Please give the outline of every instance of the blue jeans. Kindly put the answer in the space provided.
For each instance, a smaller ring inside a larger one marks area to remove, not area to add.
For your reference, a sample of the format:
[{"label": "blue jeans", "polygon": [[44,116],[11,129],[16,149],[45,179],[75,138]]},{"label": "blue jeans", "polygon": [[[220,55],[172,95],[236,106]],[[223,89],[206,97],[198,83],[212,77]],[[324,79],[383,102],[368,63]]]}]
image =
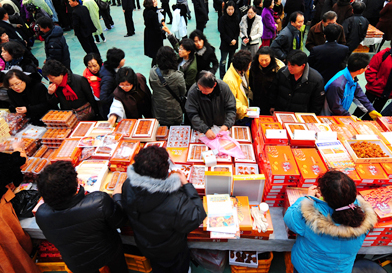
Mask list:
[{"label": "blue jeans", "polygon": [[[227,68],[228,70],[232,61],[233,56],[235,52],[235,49],[233,49],[229,51],[225,51],[221,50],[221,54],[220,67],[219,72],[220,70],[220,79],[224,79],[223,78],[226,72],[226,64],[227,64]],[[227,57],[229,57],[229,61],[227,62]]]}]

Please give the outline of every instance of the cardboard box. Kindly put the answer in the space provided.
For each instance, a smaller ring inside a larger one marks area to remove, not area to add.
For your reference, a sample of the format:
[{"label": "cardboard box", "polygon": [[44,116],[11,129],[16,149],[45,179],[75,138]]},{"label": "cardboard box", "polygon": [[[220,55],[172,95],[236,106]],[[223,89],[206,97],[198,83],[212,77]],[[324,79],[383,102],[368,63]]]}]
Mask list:
[{"label": "cardboard box", "polygon": [[216,172],[206,171],[205,174],[205,193],[206,195],[213,194],[227,194],[231,195],[232,183],[232,174],[229,172]]},{"label": "cardboard box", "polygon": [[129,165],[133,159],[133,158],[137,153],[140,149],[140,142],[138,141],[132,140],[128,140],[122,139],[119,143],[114,153],[110,160],[110,164],[121,163]]},{"label": "cardboard box", "polygon": [[165,148],[166,146],[166,141],[156,141],[154,142],[146,142],[143,148],[146,148],[150,146],[156,146]]},{"label": "cardboard box", "polygon": [[286,129],[289,137],[290,145],[293,146],[310,147],[314,147],[316,139],[315,138],[315,132],[313,131],[308,130],[308,129],[304,123],[285,123],[284,126]]},{"label": "cardboard box", "polygon": [[322,157],[329,168],[334,168],[342,169],[356,166],[355,165],[354,162],[349,154],[343,145],[340,141],[320,141],[316,142],[316,146]]},{"label": "cardboard box", "polygon": [[169,130],[167,126],[159,126],[157,130],[156,139],[159,141],[167,140],[169,132]]},{"label": "cardboard box", "polygon": [[282,125],[278,122],[273,122],[275,123],[262,123],[261,125],[261,129],[263,140],[265,144],[270,144],[274,145],[287,144],[288,140],[287,133],[285,132],[281,134],[271,134],[271,131],[268,130],[283,130],[284,130]]},{"label": "cardboard box", "polygon": [[250,175],[259,174],[259,172],[258,165],[256,164],[237,163],[236,163],[235,166],[235,175]]},{"label": "cardboard box", "polygon": [[140,138],[144,139],[145,138],[149,138],[153,137],[154,133],[154,128],[155,130],[155,134],[158,127],[157,125],[158,121],[155,119],[138,119],[136,124],[132,132],[131,137],[134,138]]},{"label": "cardboard box", "polygon": [[[346,140],[343,144],[355,163],[377,163],[388,162],[392,162],[392,153],[389,149],[384,143],[383,141],[379,140]],[[378,145],[382,150],[388,157],[365,158],[359,158],[350,145],[358,142],[362,142],[364,141]]]},{"label": "cardboard box", "polygon": [[360,193],[366,201],[370,203],[378,217],[381,219],[385,219],[390,218],[392,217],[392,186],[387,186],[389,187],[383,187],[376,189],[370,190],[360,191]]},{"label": "cardboard box", "polygon": [[306,184],[311,183],[316,183],[319,175],[328,171],[323,161],[319,155],[316,149],[312,148],[304,148],[300,149],[291,149],[298,167],[301,174],[301,182]]},{"label": "cardboard box", "polygon": [[170,129],[167,143],[167,147],[188,147],[189,145],[190,140],[191,136],[191,127],[189,126],[171,126]]},{"label": "cardboard box", "polygon": [[390,180],[386,174],[380,164],[376,163],[367,164],[365,163],[359,163],[361,164],[356,164],[355,168],[358,174],[361,179],[361,183],[376,184],[381,184],[386,183]]},{"label": "cardboard box", "polygon": [[220,172],[231,172],[229,173],[233,174],[233,165],[229,164],[231,165],[225,165],[222,164],[214,166],[211,167],[211,171]]},{"label": "cardboard box", "polygon": [[79,184],[83,186],[87,192],[99,191],[101,187],[101,184],[105,179],[108,173],[108,165],[109,161],[105,160],[86,160],[81,163],[76,169],[78,176]]},{"label": "cardboard box", "polygon": [[330,124],[330,129],[331,127],[332,131],[337,132],[338,136],[338,140],[342,142],[346,140],[352,140],[357,133],[357,132],[350,124]]},{"label": "cardboard box", "polygon": [[389,183],[390,182],[392,182],[391,180],[392,178],[392,163],[380,163],[383,169],[387,175],[390,179]]},{"label": "cardboard box", "polygon": [[235,140],[239,142],[252,142],[252,139],[250,130],[248,126],[232,126],[231,131],[231,137]]},{"label": "cardboard box", "polygon": [[253,223],[251,216],[249,204],[248,196],[236,196],[231,198],[233,201],[235,207],[237,207],[237,213],[239,222],[240,230],[245,231],[252,231]]},{"label": "cardboard box", "polygon": [[266,152],[268,160],[271,164],[271,168],[270,179],[275,180],[281,179],[282,180],[289,177],[295,178],[299,178],[300,174],[295,161],[293,155],[289,146],[266,146]]},{"label": "cardboard box", "polygon": [[249,203],[253,205],[257,205],[261,202],[263,194],[264,189],[265,177],[263,174],[259,174],[255,175],[233,175],[233,196],[248,196],[249,199]]},{"label": "cardboard box", "polygon": [[190,144],[189,146],[189,150],[187,158],[187,162],[189,163],[196,162],[200,163],[204,163],[203,157],[202,156],[202,152],[206,151],[210,148],[204,144]]},{"label": "cardboard box", "polygon": [[347,168],[343,169],[336,169],[344,173],[350,177],[357,185],[361,183],[361,179],[355,169],[356,168]]},{"label": "cardboard box", "polygon": [[207,172],[209,168],[203,165],[193,165],[193,170],[189,182],[192,183],[195,188],[198,192],[199,193],[205,193],[205,172]]},{"label": "cardboard box", "polygon": [[377,123],[383,128],[387,131],[392,131],[392,117],[380,117],[377,119]]}]

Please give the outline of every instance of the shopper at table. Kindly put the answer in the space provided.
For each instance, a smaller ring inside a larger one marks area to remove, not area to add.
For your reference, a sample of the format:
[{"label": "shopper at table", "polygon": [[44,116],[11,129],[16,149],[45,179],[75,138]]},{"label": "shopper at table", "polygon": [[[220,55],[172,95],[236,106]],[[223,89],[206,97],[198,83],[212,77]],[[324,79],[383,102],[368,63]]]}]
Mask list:
[{"label": "shopper at table", "polygon": [[135,234],[135,241],[141,251],[150,261],[153,272],[169,272],[184,273],[188,272],[190,259],[187,243],[187,234],[197,228],[203,221],[206,216],[201,199],[192,184],[187,182],[185,175],[181,172],[168,174],[169,170],[169,155],[165,149],[155,146],[150,146],[140,151],[134,158],[134,164],[127,169],[128,178],[123,185],[117,185],[113,198],[121,205],[128,216]]},{"label": "shopper at table", "polygon": [[213,139],[217,136],[211,129],[214,125],[219,126],[221,131],[227,131],[234,125],[236,114],[236,100],[228,85],[224,82],[215,78],[215,77],[210,71],[201,71],[199,79],[191,88],[188,93],[187,101],[185,105],[185,109],[192,126],[195,130],[205,134],[209,139]]},{"label": "shopper at table", "polygon": [[[11,189],[7,185],[11,183],[15,186],[19,186],[23,179],[23,175],[20,168],[26,161],[26,155],[24,152],[24,142],[15,142],[13,145],[14,152],[11,154],[0,152],[0,174],[1,178],[0,183],[0,251],[0,272],[9,273],[39,273],[41,272],[30,257],[33,248],[30,236],[22,228],[11,202],[15,195]],[[0,150],[3,151],[1,146]]]},{"label": "shopper at table", "polygon": [[42,196],[45,203],[40,206],[36,213],[36,220],[46,239],[53,244],[59,250],[63,260],[69,269],[74,273],[98,272],[99,269],[107,265],[111,272],[127,273],[128,271],[123,252],[121,239],[116,229],[127,222],[121,209],[106,192],[96,191],[86,195],[84,187],[78,185],[77,173],[71,162],[59,161],[45,167],[37,182],[39,192]]},{"label": "shopper at table", "polygon": [[353,101],[363,112],[368,113],[373,120],[382,115],[376,111],[371,103],[363,92],[358,82],[357,76],[359,76],[367,70],[370,58],[368,54],[362,53],[354,53],[349,58],[347,67],[343,70],[339,72],[333,77],[329,81],[325,86],[326,98],[329,110],[324,108],[326,114],[340,116],[346,116],[350,115],[349,109]]},{"label": "shopper at table", "polygon": [[42,69],[44,75],[47,76],[51,83],[48,88],[48,98],[52,106],[53,107],[59,103],[61,110],[74,110],[79,120],[96,120],[98,113],[98,107],[87,79],[79,75],[74,74],[58,61],[54,60],[48,60]]},{"label": "shopper at table", "polygon": [[317,71],[310,67],[307,61],[307,57],[305,53],[299,50],[291,51],[287,58],[288,63],[286,67],[278,72],[271,87],[269,102],[271,106],[270,112],[271,114],[275,111],[302,112],[319,114],[321,111],[325,100],[324,89],[324,85],[322,77]]},{"label": "shopper at table", "polygon": [[351,272],[357,253],[361,247],[366,235],[373,227],[377,222],[377,217],[372,208],[361,196],[357,195],[357,190],[354,181],[345,174],[339,171],[329,171],[320,177],[318,181],[318,186],[311,186],[308,191],[308,196],[299,198],[287,211],[284,217],[284,221],[290,230],[298,235],[291,253],[291,260],[294,267],[294,272],[308,273],[321,272]]},{"label": "shopper at table", "polygon": [[118,86],[114,92],[114,98],[110,110],[108,122],[113,125],[125,118],[130,119],[148,118],[152,118],[151,107],[151,92],[147,85],[145,77],[139,73],[135,73],[133,69],[129,67],[123,67],[117,72],[116,79]]},{"label": "shopper at table", "polygon": [[[3,83],[5,88],[8,88],[7,92],[10,100],[11,104],[9,108],[12,113],[26,114],[27,119],[28,117],[33,125],[43,126],[44,125],[41,120],[42,116],[51,109],[51,105],[49,103],[47,99],[47,88],[41,83],[32,82],[31,78],[19,70],[11,70],[5,75]],[[57,107],[53,108],[57,110]]]},{"label": "shopper at table", "polygon": [[227,83],[234,96],[236,99],[236,123],[244,124],[250,125],[250,120],[245,117],[250,104],[249,101],[253,101],[253,93],[250,87],[249,82],[249,70],[252,59],[250,52],[245,50],[240,50],[234,54],[232,62],[229,69],[226,73],[223,79],[224,82]]},{"label": "shopper at table", "polygon": [[219,65],[215,52],[215,48],[209,44],[207,39],[203,32],[199,30],[195,30],[190,34],[189,38],[194,41],[196,49],[197,68],[199,72],[203,70],[211,71],[214,75],[215,74],[219,66]]},{"label": "shopper at table", "polygon": [[[365,75],[367,82],[366,87],[366,96],[373,105],[374,109],[379,112],[383,109],[389,99],[392,98],[392,54],[391,47],[385,49],[373,56],[366,71],[365,70]],[[361,109],[357,108],[357,110],[353,114],[359,117],[365,114]],[[365,120],[370,119],[369,115],[367,114],[361,118]],[[389,113],[385,116],[391,116],[392,113]]]},{"label": "shopper at table", "polygon": [[83,77],[85,77],[88,81],[92,89],[94,95],[98,100],[100,97],[100,92],[101,88],[100,84],[102,79],[101,78],[99,71],[100,72],[102,64],[102,61],[101,56],[95,53],[90,53],[85,56],[83,61],[86,67],[83,73]]},{"label": "shopper at table", "polygon": [[365,3],[361,2],[354,2],[352,5],[354,14],[350,17],[345,20],[342,25],[344,29],[346,41],[346,45],[350,48],[350,52],[353,52],[365,38],[367,33],[368,25],[369,27],[369,22],[366,18],[362,16],[362,14],[366,7]]},{"label": "shopper at table", "polygon": [[269,95],[273,80],[274,80],[279,70],[285,66],[283,62],[276,58],[273,50],[269,47],[261,47],[257,52],[252,62],[250,70],[250,87],[253,93],[253,101],[249,102],[251,106],[256,106],[260,108],[260,115],[270,115]]}]

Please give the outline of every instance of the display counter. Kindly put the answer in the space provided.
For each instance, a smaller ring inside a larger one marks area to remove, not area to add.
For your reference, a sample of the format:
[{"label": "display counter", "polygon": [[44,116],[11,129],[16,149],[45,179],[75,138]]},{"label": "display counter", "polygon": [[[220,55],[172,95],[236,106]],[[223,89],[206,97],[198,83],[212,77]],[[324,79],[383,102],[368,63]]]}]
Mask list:
[{"label": "display counter", "polygon": [[[191,248],[218,250],[230,250],[253,251],[265,252],[270,251],[282,252],[291,251],[293,245],[296,239],[288,239],[283,218],[282,208],[272,207],[270,211],[274,229],[274,233],[270,235],[270,239],[268,240],[248,239],[228,240],[228,242],[188,242],[188,246]],[[25,218],[20,220],[22,228],[34,239],[45,239],[45,238],[42,232],[39,228],[34,217],[30,218]],[[368,254],[375,255],[392,253],[392,246],[375,246],[371,247],[362,247],[357,254]],[[135,245],[135,241],[133,236],[121,236],[124,244]]]}]

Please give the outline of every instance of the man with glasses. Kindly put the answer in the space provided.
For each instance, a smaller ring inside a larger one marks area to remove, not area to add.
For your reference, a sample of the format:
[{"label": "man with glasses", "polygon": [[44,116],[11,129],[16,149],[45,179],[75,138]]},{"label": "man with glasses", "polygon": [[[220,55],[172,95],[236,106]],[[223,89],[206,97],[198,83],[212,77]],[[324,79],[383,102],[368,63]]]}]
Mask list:
[{"label": "man with glasses", "polygon": [[215,125],[220,126],[221,131],[226,131],[231,128],[234,124],[236,116],[236,100],[228,85],[222,81],[215,78],[215,76],[210,72],[204,70],[200,72],[198,81],[190,89],[188,93],[187,101],[185,105],[185,109],[189,119],[191,121],[193,129],[205,134],[210,139],[214,139],[217,135],[210,129]]}]

